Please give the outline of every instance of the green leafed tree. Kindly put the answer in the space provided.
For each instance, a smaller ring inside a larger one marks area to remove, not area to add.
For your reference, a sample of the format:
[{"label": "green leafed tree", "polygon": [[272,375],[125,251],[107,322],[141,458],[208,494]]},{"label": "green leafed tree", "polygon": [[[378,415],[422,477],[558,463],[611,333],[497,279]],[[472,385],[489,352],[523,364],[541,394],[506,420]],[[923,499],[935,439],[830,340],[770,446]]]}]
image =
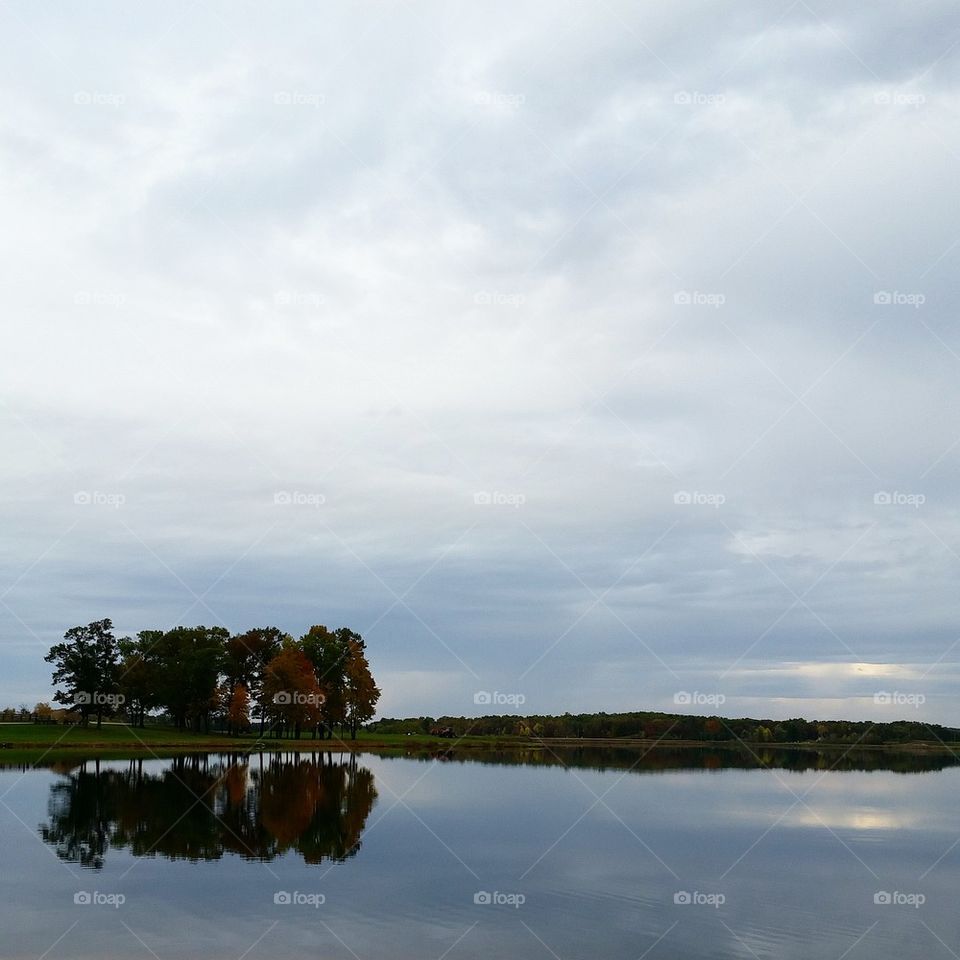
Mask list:
[{"label": "green leafed tree", "polygon": [[347,664],[350,655],[349,640],[352,632],[344,628],[331,632],[325,625],[314,625],[300,640],[301,648],[313,666],[317,680],[325,695],[322,713],[322,721],[327,737],[331,736],[335,727],[344,723],[346,719],[346,707],[345,696]]},{"label": "green leafed tree", "polygon": [[284,640],[289,639],[287,634],[275,627],[257,627],[232,636],[226,642],[223,670],[227,684],[231,691],[239,684],[243,684],[250,696],[251,701],[260,717],[260,732],[262,735],[267,713],[263,700],[263,684],[266,665],[280,652]]},{"label": "green leafed tree", "polygon": [[143,631],[134,638],[122,638],[119,642],[121,658],[118,679],[119,689],[124,698],[124,707],[131,724],[143,728],[147,712],[160,704],[159,696],[160,674],[162,667],[153,648],[154,642],[163,636],[162,631]]},{"label": "green leafed tree", "polygon": [[178,729],[208,730],[210,714],[217,708],[219,679],[223,668],[226,643],[230,635],[226,628],[198,626],[193,628],[177,627],[162,633],[147,631],[139,635],[149,644],[150,656],[156,660],[160,667],[157,671],[157,703],[167,709]]},{"label": "green leafed tree", "polygon": [[63,642],[53,645],[44,659],[53,665],[53,684],[59,687],[54,697],[55,702],[69,706],[77,711],[86,726],[91,716],[96,716],[99,728],[104,716],[112,715],[121,700],[118,691],[119,665],[119,651],[118,642],[113,633],[111,619],[106,619],[83,626],[76,626],[65,632]]}]

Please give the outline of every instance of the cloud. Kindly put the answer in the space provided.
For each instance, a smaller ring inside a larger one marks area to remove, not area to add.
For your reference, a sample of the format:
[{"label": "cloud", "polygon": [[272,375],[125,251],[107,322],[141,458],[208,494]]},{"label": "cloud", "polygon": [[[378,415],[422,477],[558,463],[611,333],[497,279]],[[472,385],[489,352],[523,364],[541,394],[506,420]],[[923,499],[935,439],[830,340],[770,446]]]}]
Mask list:
[{"label": "cloud", "polygon": [[748,697],[761,676],[766,698],[849,696],[853,713],[872,715],[842,663],[915,663],[939,677],[955,637],[957,435],[951,420],[960,347],[953,334],[957,56],[948,41],[959,14],[946,3],[928,4],[905,23],[894,3],[614,6],[561,19],[545,4],[465,6],[288,8],[175,6],[123,16],[119,5],[54,20],[23,3],[3,9],[11,46],[0,121],[5,261],[0,439],[3,443],[0,639],[9,680],[0,679],[0,700],[47,694],[41,651],[73,623],[111,615],[123,631],[203,620],[237,628],[270,620],[295,633],[320,620],[364,630],[394,713],[448,713],[478,687],[526,693],[530,710],[629,708],[667,701],[683,679]]}]

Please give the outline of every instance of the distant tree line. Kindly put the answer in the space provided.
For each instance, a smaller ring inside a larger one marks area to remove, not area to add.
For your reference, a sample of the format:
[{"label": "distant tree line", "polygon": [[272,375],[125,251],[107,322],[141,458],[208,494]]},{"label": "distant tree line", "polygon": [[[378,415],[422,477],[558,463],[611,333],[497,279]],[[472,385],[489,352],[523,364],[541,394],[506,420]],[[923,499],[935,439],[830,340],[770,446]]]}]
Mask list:
[{"label": "distant tree line", "polygon": [[298,640],[275,627],[258,627],[233,635],[226,628],[202,626],[140,631],[135,637],[115,637],[110,618],[67,630],[62,641],[52,647],[44,660],[53,665],[54,701],[64,706],[64,712],[53,711],[48,704],[37,704],[34,714],[87,724],[95,717],[98,727],[105,718],[117,717],[142,728],[148,716],[161,712],[177,729],[203,732],[218,730],[240,735],[259,723],[259,734],[299,737],[304,729],[316,736],[332,737],[336,729],[355,737],[359,727],[373,717],[380,693],[370,671],[362,636],[345,627],[333,630],[321,625],[313,626]]},{"label": "distant tree line", "polygon": [[733,719],[716,717],[643,712],[515,716],[497,715],[478,717],[422,717],[399,719],[383,718],[369,725],[367,729],[383,734],[430,734],[452,737],[491,735],[552,738],[603,739],[634,738],[713,742],[741,740],[750,743],[802,743],[813,742],[878,744],[941,740],[947,742],[960,740],[960,730],[916,721],[901,720],[887,723],[836,720],[810,721],[800,718],[781,720],[743,718]]}]

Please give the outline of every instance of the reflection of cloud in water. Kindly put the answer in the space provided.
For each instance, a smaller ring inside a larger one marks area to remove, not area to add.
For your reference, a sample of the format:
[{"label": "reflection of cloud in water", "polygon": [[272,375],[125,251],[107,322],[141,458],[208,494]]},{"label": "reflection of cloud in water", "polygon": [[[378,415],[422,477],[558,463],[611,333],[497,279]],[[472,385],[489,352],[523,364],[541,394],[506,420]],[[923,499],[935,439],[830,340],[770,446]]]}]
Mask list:
[{"label": "reflection of cloud in water", "polygon": [[808,806],[797,805],[782,821],[785,826],[789,826],[874,831],[913,829],[920,825],[920,818],[916,814],[903,810],[895,812],[863,807],[859,808],[840,808],[812,804]]}]

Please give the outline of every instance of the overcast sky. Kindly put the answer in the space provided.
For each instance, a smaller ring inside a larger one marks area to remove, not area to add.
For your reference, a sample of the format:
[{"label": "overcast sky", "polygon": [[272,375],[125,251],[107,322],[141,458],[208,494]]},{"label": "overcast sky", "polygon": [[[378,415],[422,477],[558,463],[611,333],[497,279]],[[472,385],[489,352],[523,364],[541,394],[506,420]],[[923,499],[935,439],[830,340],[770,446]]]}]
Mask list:
[{"label": "overcast sky", "polygon": [[955,318],[960,239],[960,8],[949,0],[529,3],[111,3],[77,6],[22,0],[0,6],[0,205],[3,305],[0,315],[0,704],[50,698],[46,650],[69,626],[111,616],[119,633],[179,624],[276,625],[298,636],[312,624],[349,625],[366,636],[386,715],[490,713],[473,699],[478,691],[525,698],[521,712],[658,709],[759,716],[912,717],[960,723],[960,335]]}]

